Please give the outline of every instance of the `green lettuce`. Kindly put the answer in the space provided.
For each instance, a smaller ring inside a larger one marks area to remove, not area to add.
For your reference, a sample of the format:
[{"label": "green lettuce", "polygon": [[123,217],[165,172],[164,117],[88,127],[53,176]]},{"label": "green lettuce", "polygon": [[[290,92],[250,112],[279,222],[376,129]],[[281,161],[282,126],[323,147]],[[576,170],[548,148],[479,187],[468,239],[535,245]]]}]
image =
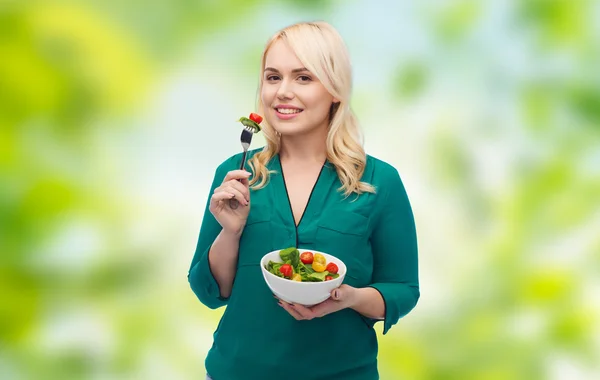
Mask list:
[{"label": "green lettuce", "polygon": [[327,271],[319,272],[315,271],[310,264],[304,264],[300,259],[300,254],[297,248],[293,247],[280,250],[279,255],[282,261],[281,263],[270,260],[265,266],[265,269],[271,273],[279,277],[284,278],[284,277],[279,270],[283,264],[291,264],[294,274],[300,274],[301,278],[303,282],[324,282],[326,276],[330,276],[335,279],[339,277],[339,274],[334,274]]}]

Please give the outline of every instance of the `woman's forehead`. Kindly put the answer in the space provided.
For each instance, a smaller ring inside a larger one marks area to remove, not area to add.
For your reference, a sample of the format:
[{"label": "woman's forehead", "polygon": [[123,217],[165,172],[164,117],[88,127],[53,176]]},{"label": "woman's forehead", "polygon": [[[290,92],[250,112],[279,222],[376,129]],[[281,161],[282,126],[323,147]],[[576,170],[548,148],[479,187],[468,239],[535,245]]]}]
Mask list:
[{"label": "woman's forehead", "polygon": [[270,47],[265,57],[265,68],[269,67],[274,68],[280,71],[291,71],[291,70],[303,67],[303,65],[294,52],[286,43],[281,40],[277,40]]}]

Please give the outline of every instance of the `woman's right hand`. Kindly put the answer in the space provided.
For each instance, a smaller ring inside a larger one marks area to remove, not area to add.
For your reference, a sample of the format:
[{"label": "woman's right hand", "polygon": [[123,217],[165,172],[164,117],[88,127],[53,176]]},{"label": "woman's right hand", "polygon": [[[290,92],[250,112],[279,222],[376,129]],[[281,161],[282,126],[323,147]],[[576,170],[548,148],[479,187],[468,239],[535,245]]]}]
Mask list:
[{"label": "woman's right hand", "polygon": [[[248,179],[250,173],[243,170],[234,170],[227,173],[221,185],[215,189],[211,199],[209,209],[215,218],[222,227],[225,232],[240,236],[246,223],[250,208],[249,182]],[[240,203],[236,209],[232,209],[229,205],[229,200],[234,198]]]}]

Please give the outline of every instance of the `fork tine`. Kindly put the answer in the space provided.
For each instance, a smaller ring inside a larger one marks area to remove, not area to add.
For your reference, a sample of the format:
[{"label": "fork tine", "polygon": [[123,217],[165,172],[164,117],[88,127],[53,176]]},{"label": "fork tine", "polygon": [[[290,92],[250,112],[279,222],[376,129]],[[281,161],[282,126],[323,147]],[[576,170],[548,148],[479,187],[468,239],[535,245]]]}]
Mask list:
[{"label": "fork tine", "polygon": [[244,127],[241,134],[240,139],[242,146],[245,150],[249,149],[250,144],[252,139],[253,133],[252,131],[245,128]]}]

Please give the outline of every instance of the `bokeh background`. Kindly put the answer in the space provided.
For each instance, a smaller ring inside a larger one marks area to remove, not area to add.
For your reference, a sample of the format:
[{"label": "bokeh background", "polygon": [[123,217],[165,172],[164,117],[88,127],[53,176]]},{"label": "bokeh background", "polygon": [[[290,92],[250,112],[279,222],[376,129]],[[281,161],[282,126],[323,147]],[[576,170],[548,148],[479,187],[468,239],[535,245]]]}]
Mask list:
[{"label": "bokeh background", "polygon": [[[600,379],[600,2],[590,0],[308,1],[229,0],[215,1],[0,1],[0,379],[201,379],[204,374],[204,359],[222,310],[208,310],[197,301],[186,280],[214,170],[221,161],[240,150],[238,118],[254,110],[260,55],[269,35],[295,21],[324,19],[336,26],[347,42],[353,62],[355,79],[353,107],[363,125],[367,152],[391,163],[399,170],[413,204],[419,237],[422,296],[416,309],[380,340],[380,371],[384,380],[407,379]],[[257,137],[252,147],[265,143]]]}]

